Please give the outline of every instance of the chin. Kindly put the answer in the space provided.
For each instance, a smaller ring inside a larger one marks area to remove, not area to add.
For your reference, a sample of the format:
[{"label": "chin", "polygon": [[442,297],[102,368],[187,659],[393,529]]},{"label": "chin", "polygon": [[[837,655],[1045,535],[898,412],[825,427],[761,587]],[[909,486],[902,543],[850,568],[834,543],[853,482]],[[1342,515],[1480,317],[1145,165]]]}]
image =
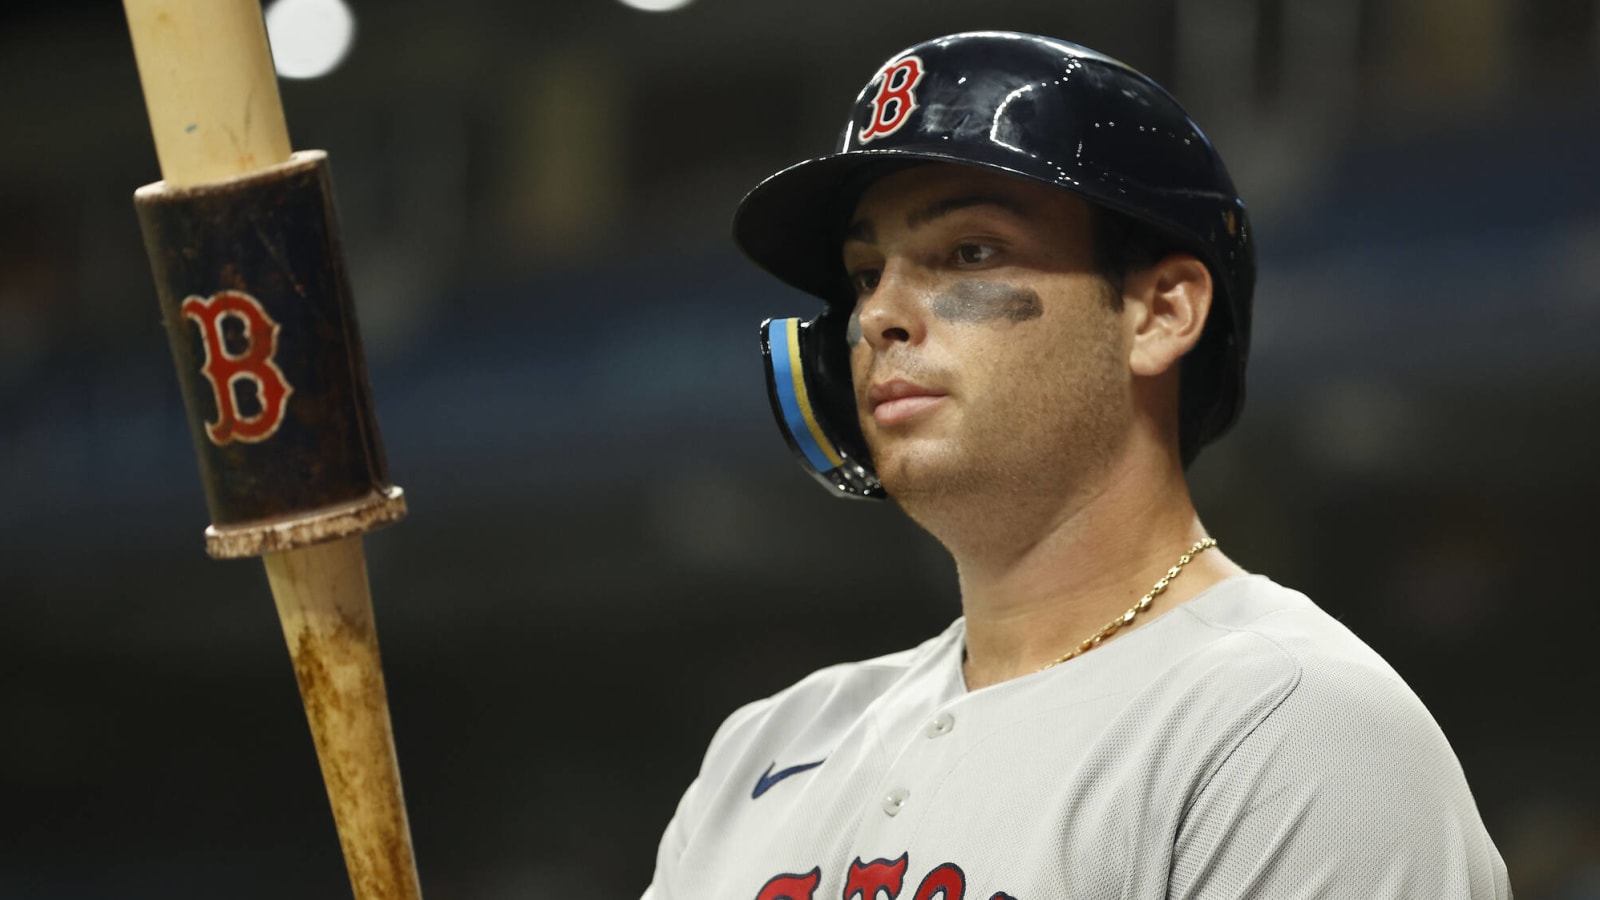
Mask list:
[{"label": "chin", "polygon": [[877,475],[888,493],[898,499],[908,496],[952,492],[963,482],[970,480],[971,466],[965,463],[949,447],[927,446],[932,442],[899,442],[893,447],[875,449],[873,455]]}]

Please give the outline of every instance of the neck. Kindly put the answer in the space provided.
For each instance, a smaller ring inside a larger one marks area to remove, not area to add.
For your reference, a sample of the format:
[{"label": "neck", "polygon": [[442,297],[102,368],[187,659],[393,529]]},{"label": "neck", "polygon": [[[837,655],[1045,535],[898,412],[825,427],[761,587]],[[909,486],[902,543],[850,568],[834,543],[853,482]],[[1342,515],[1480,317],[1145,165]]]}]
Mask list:
[{"label": "neck", "polygon": [[[1094,490],[1057,493],[1068,498],[1052,507],[1038,502],[1019,505],[1015,496],[987,515],[968,515],[966,521],[979,525],[956,533],[936,532],[956,559],[967,632],[966,679],[971,690],[1031,673],[1059,658],[1132,607],[1205,533],[1192,505],[1180,464],[1159,454],[1144,461],[1129,456],[1094,480]],[[1196,557],[1157,599],[1117,634],[1132,630],[1214,584],[1243,571],[1214,548]]]}]

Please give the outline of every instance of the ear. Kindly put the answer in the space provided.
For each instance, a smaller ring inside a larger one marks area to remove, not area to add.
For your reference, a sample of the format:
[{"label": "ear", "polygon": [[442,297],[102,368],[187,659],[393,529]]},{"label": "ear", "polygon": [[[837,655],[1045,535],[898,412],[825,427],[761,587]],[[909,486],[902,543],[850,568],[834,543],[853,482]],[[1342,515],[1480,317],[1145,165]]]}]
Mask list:
[{"label": "ear", "polygon": [[1140,271],[1127,274],[1124,285],[1124,308],[1132,329],[1129,363],[1131,371],[1140,376],[1155,376],[1174,368],[1183,355],[1193,348],[1201,336],[1213,299],[1213,283],[1208,268],[1195,257],[1187,254],[1173,254]]}]

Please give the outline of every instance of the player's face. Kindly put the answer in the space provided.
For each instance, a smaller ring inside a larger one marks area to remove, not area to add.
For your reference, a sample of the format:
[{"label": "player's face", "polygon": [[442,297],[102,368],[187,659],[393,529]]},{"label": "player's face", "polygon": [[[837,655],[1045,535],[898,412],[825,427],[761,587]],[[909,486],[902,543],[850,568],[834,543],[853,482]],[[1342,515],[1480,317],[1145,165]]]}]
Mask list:
[{"label": "player's face", "polygon": [[1094,271],[1090,210],[1084,201],[1065,191],[969,167],[930,164],[885,176],[865,193],[855,211],[842,253],[857,296],[848,336],[860,424],[882,482],[903,503],[918,493],[1078,488],[1115,450],[1131,413],[1127,336],[1105,279]]}]

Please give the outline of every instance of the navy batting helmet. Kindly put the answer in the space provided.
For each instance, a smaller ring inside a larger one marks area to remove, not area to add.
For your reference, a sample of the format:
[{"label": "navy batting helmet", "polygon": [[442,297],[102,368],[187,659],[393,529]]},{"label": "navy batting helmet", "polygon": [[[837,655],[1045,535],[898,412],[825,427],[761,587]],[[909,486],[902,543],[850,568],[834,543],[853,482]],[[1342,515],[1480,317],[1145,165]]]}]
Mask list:
[{"label": "navy batting helmet", "polygon": [[975,166],[1057,186],[1137,221],[1206,264],[1213,276],[1215,300],[1201,340],[1184,359],[1180,390],[1180,447],[1185,464],[1235,422],[1242,406],[1255,266],[1246,210],[1216,150],[1173,97],[1151,79],[1121,62],[1070,42],[1019,33],[971,32],[929,40],[893,56],[858,95],[838,152],[797,164],[766,179],[744,198],[734,218],[734,238],[748,256],[779,279],[826,301],[825,310],[813,320],[773,319],[762,323],[761,336],[772,408],[788,443],[807,470],[840,496],[884,497],[858,424],[844,327],[856,300],[843,270],[841,244],[853,207],[872,180],[899,167],[934,161]]}]

